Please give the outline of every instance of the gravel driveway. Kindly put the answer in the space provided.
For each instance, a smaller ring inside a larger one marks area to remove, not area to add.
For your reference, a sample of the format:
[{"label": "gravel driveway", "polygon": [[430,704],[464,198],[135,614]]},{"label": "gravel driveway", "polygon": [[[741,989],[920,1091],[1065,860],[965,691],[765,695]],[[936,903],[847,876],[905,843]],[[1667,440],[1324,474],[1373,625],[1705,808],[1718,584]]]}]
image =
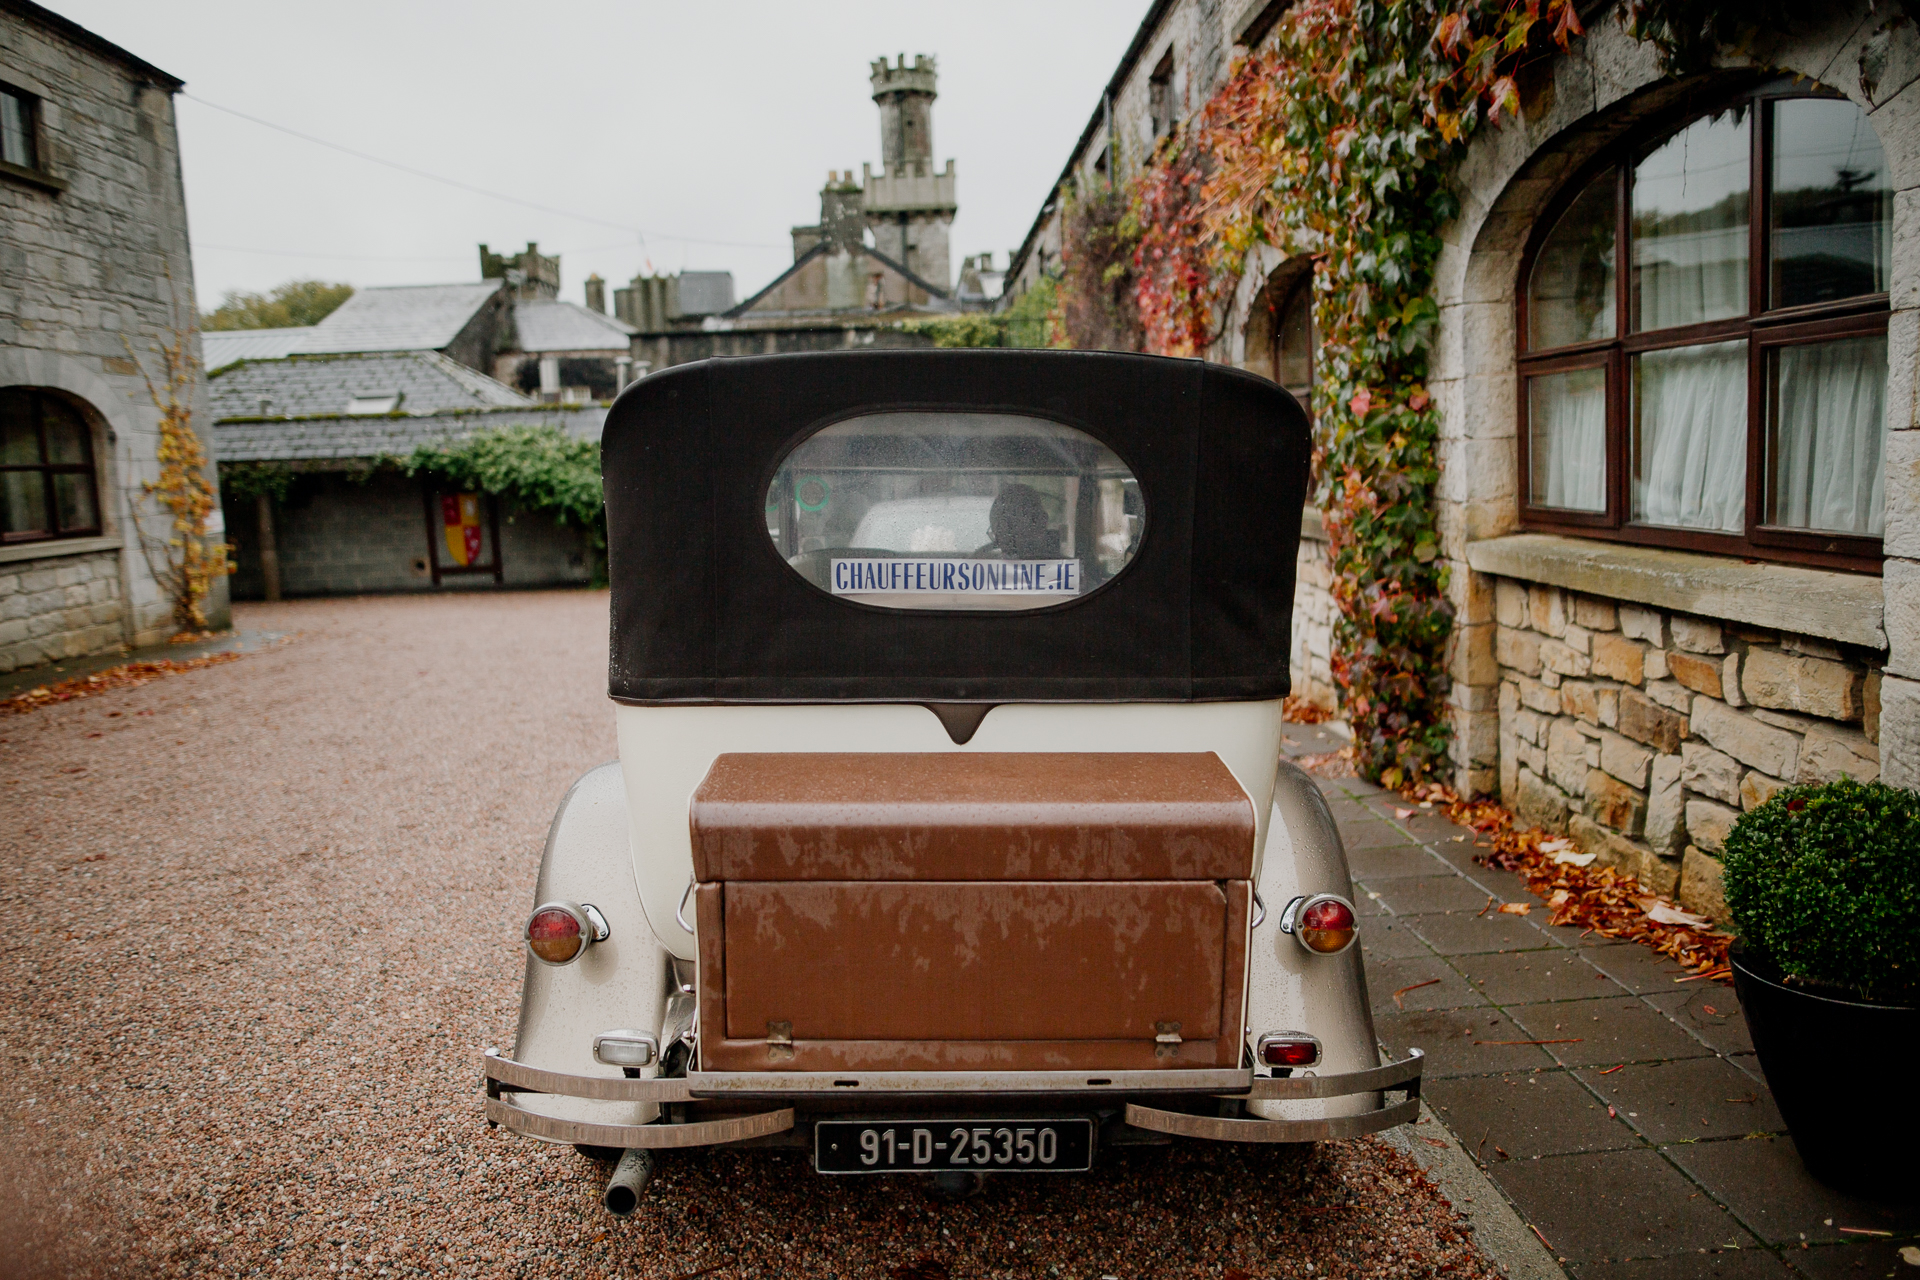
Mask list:
[{"label": "gravel driveway", "polygon": [[478,1053],[511,1042],[523,953],[517,937],[552,808],[577,774],[615,754],[606,682],[606,594],[570,592],[302,602],[237,609],[242,626],[292,633],[285,646],[239,661],[0,721],[0,1056],[0,1275],[429,1275],[620,1277],[1041,1277],[1494,1276],[1457,1217],[1406,1158],[1375,1142],[1274,1150],[1187,1145],[1114,1154],[1091,1177],[999,1181],[960,1204],[933,1201],[908,1180],[817,1178],[800,1158],[769,1153],[666,1153],[639,1215],[618,1223],[597,1206],[606,1171],[573,1152],[488,1130],[479,1118]]}]

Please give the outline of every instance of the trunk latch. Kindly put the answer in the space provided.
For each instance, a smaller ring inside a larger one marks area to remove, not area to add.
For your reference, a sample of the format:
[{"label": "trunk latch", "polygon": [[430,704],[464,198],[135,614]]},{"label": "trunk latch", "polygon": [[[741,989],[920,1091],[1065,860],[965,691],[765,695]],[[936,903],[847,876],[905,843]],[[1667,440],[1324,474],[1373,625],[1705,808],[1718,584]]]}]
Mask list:
[{"label": "trunk latch", "polygon": [[791,1060],[793,1056],[792,1021],[768,1021],[766,1041],[769,1061]]},{"label": "trunk latch", "polygon": [[1178,1021],[1159,1021],[1155,1024],[1155,1057],[1160,1058],[1169,1058],[1175,1056],[1178,1047],[1182,1042],[1180,1032],[1182,1024]]}]

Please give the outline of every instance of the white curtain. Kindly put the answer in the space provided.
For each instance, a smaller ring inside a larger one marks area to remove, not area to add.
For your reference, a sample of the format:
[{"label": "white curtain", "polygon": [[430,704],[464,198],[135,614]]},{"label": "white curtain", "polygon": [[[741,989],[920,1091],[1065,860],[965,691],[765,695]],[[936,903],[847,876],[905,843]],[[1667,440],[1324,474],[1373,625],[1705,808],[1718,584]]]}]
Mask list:
[{"label": "white curtain", "polygon": [[1886,431],[1887,341],[1882,335],[1779,349],[1776,356],[1777,398],[1769,453],[1774,485],[1772,523],[1782,526],[1879,537],[1884,529],[1885,504],[1883,459]]},{"label": "white curtain", "polygon": [[1635,358],[1635,472],[1633,478],[1633,516],[1637,523],[1738,533],[1744,528],[1747,437],[1747,343],[1737,341],[1645,353]]},{"label": "white curtain", "polygon": [[1605,429],[1606,425],[1606,378],[1604,368],[1591,368],[1534,377],[1529,380],[1529,444],[1530,498],[1531,505],[1599,513],[1606,509]]},{"label": "white curtain", "polygon": [[1651,237],[1636,243],[1637,283],[1640,290],[1638,320],[1639,330],[1646,331],[1744,315],[1747,311],[1749,232],[1744,220],[1736,226]]}]

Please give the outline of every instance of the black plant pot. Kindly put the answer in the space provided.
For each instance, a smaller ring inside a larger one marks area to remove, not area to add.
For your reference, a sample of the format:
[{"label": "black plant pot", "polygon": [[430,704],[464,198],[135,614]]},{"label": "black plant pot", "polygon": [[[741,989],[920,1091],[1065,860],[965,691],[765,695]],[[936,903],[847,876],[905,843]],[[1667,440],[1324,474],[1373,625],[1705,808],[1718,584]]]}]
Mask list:
[{"label": "black plant pot", "polygon": [[1763,952],[1736,943],[1730,955],[1735,987],[1763,1072],[1805,1167],[1820,1182],[1876,1200],[1920,1200],[1920,1096],[1915,1087],[1916,1046],[1920,1046],[1920,1009],[1838,998],[1786,983],[1781,972]]}]

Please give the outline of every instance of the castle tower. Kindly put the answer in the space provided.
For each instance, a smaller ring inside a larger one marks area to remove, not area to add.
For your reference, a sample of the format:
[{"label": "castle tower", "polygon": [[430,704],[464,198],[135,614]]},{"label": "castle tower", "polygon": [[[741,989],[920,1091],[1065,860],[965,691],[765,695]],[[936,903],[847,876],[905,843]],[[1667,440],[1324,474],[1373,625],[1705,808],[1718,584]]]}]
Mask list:
[{"label": "castle tower", "polygon": [[558,297],[560,282],[560,257],[538,254],[536,242],[529,242],[523,254],[509,255],[493,253],[485,243],[479,246],[482,279],[503,279],[509,282],[517,301],[553,300]]},{"label": "castle tower", "polygon": [[892,66],[884,57],[872,62],[871,88],[880,113],[884,173],[874,174],[871,165],[863,166],[863,211],[877,250],[944,292],[950,288],[949,228],[957,209],[954,161],[949,158],[943,171],[933,169],[932,106],[937,94],[936,58],[917,54],[910,66],[903,53]]},{"label": "castle tower", "polygon": [[862,189],[854,181],[852,171],[829,171],[826,182],[820,193],[821,212],[819,225],[791,228],[794,256],[796,262],[822,241],[830,241],[840,248],[858,250],[863,243],[865,224]]}]

